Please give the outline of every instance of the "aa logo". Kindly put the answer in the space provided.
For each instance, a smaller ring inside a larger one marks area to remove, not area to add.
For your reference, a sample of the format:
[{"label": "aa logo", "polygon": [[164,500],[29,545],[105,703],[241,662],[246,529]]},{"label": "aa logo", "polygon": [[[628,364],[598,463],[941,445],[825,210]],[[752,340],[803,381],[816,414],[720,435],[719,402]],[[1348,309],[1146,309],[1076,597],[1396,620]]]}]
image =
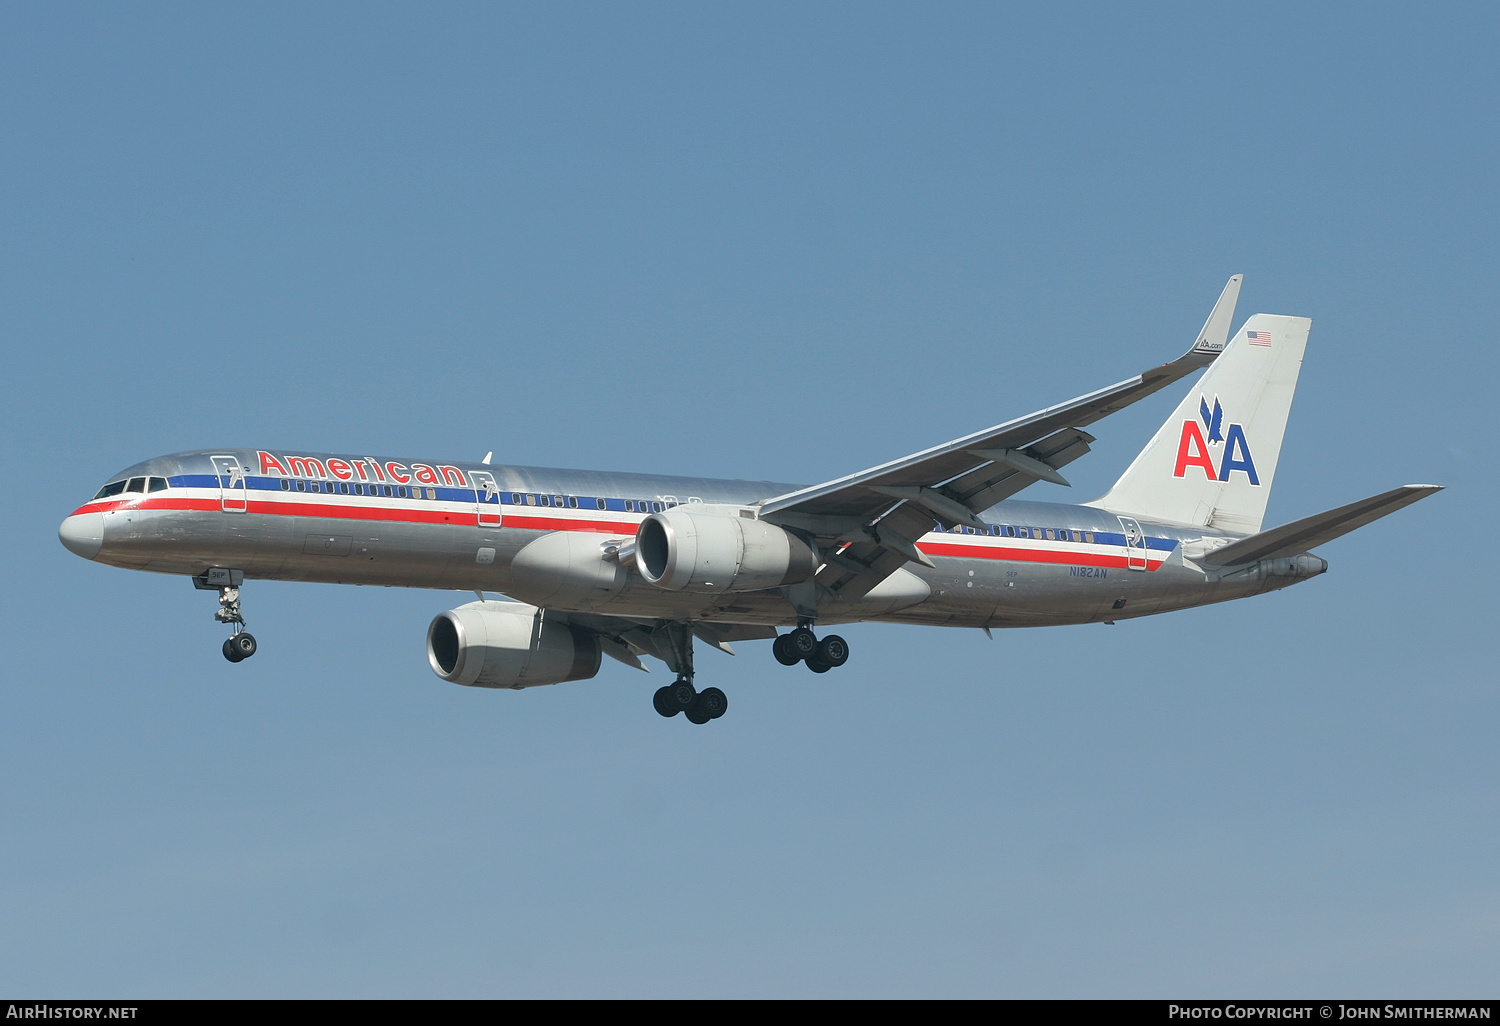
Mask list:
[{"label": "aa logo", "polygon": [[[1183,423],[1173,476],[1184,479],[1189,468],[1196,467],[1203,471],[1207,480],[1227,482],[1233,470],[1245,472],[1250,484],[1258,486],[1259,480],[1242,426],[1237,423],[1229,423],[1227,431],[1223,430],[1223,411],[1217,395],[1211,410],[1205,398],[1200,397],[1201,429],[1197,421],[1190,419]],[[1214,453],[1218,449],[1219,461],[1216,469]]]}]

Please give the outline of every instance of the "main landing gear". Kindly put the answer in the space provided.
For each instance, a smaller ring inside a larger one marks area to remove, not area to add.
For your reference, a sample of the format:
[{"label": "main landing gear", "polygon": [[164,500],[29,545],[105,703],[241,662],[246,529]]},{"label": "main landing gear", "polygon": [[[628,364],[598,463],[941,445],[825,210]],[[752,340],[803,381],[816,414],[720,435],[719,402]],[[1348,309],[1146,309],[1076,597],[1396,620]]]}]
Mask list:
[{"label": "main landing gear", "polygon": [[814,634],[809,625],[803,624],[787,634],[778,635],[773,644],[773,653],[778,662],[788,666],[803,662],[815,673],[823,673],[846,662],[849,656],[848,643],[839,635],[828,635],[820,640]]},{"label": "main landing gear", "polygon": [[727,695],[718,687],[710,687],[698,693],[690,679],[679,677],[674,683],[658,689],[653,696],[653,706],[661,716],[671,718],[681,711],[689,722],[701,725],[722,716],[727,709]]},{"label": "main landing gear", "polygon": [[686,720],[700,725],[722,716],[727,709],[727,697],[723,691],[713,686],[698,692],[693,684],[694,676],[692,647],[693,637],[689,624],[672,622],[664,625],[655,632],[659,651],[678,676],[673,683],[658,689],[653,696],[653,706],[660,715],[669,718],[684,712]]},{"label": "main landing gear", "polygon": [[254,655],[257,650],[257,643],[254,637],[246,630],[240,603],[239,588],[234,586],[227,586],[218,588],[220,608],[214,614],[216,621],[233,625],[233,633],[223,644],[222,651],[225,658],[235,664]]}]

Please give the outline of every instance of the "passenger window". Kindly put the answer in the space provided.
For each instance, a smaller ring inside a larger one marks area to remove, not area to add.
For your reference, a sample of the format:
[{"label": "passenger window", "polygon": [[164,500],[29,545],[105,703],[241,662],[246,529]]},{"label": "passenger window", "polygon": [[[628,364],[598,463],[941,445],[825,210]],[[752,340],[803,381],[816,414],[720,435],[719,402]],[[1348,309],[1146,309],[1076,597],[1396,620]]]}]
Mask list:
[{"label": "passenger window", "polygon": [[537,505],[537,498],[535,494],[531,493],[526,493],[526,504],[533,506]]},{"label": "passenger window", "polygon": [[606,500],[602,498],[596,499],[597,510],[605,510],[607,506]]},{"label": "passenger window", "polygon": [[553,506],[557,508],[564,508],[565,504],[562,496],[553,496]]},{"label": "passenger window", "polygon": [[340,492],[344,494],[349,494],[350,488],[349,484],[346,482],[340,484]]},{"label": "passenger window", "polygon": [[388,497],[392,496],[392,491],[391,486],[387,485],[382,486],[382,492],[384,496]]},{"label": "passenger window", "polygon": [[624,504],[626,512],[634,512],[634,500],[625,500]]},{"label": "passenger window", "polygon": [[1060,530],[1057,532],[1059,540],[1066,541],[1070,541],[1070,536],[1068,530]]},{"label": "passenger window", "polygon": [[664,508],[662,503],[659,501],[654,501],[652,504],[652,510],[655,512],[661,512]]},{"label": "passenger window", "polygon": [[579,504],[577,497],[569,496],[568,499],[568,506],[571,508],[578,508]]},{"label": "passenger window", "polygon": [[290,481],[286,479],[281,479],[280,484],[281,490],[286,491],[290,490],[291,485]]}]

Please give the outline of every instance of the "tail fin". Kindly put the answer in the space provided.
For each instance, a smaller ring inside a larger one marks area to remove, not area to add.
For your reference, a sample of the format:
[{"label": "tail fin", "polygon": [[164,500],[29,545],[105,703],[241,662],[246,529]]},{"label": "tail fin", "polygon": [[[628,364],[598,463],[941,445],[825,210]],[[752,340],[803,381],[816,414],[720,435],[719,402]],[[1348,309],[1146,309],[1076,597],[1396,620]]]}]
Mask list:
[{"label": "tail fin", "polygon": [[1236,533],[1256,533],[1261,528],[1311,323],[1307,318],[1256,313],[1246,322],[1108,493],[1090,505],[1151,520],[1213,527]]}]

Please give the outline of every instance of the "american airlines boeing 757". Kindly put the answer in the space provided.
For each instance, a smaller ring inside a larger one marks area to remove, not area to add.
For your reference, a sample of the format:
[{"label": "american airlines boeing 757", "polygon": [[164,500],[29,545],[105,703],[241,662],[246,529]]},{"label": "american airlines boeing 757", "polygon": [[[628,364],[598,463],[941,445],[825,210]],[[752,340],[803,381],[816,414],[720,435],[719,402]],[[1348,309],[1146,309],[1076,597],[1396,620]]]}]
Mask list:
[{"label": "american airlines boeing 757", "polygon": [[[638,669],[643,655],[660,660],[677,676],[653,695],[656,712],[702,724],[723,714],[728,700],[718,687],[695,687],[694,639],[729,652],[732,642],[771,638],[775,659],[823,674],[850,658],[844,638],[814,628],[864,621],[980,628],[1103,623],[1279,590],[1325,572],[1328,564],[1310,550],[1439,490],[1435,485],[1407,485],[1269,530],[1262,524],[1311,322],[1303,317],[1255,314],[1230,336],[1242,276],[1231,277],[1193,346],[1180,358],[1109,387],[870,469],[812,486],[532,468],[517,466],[227,448],[153,458],[116,474],[60,526],[61,543],[80,556],[113,566],[189,576],[197,588],[218,592],[216,618],[232,628],[222,654],[235,663],[256,653],[240,604],[244,581],[266,579],[475,591],[479,599],[438,615],[427,628],[427,658],[437,676],[460,685],[513,689],[593,678],[606,655]],[[1059,470],[1090,450],[1089,425],[1200,370],[1204,373],[1106,495],[1076,506],[1012,499],[1036,480],[1066,484]]]}]

